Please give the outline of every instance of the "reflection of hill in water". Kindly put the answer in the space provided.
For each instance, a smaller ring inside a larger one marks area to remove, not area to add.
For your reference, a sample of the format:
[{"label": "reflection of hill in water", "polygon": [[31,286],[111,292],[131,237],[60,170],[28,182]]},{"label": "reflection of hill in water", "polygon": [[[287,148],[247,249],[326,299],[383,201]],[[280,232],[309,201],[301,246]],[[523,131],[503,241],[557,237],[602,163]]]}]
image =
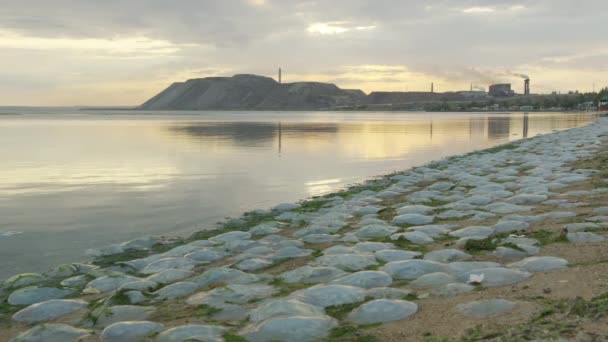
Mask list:
[{"label": "reflection of hill in water", "polygon": [[303,138],[320,137],[327,133],[334,134],[338,132],[339,128],[339,124],[331,123],[270,123],[248,122],[222,122],[220,123],[192,123],[182,126],[174,126],[169,128],[173,133],[203,141],[214,140],[229,140],[235,144],[240,145],[254,145],[261,144],[273,141],[281,135],[292,135],[299,138]]},{"label": "reflection of hill in water", "polygon": [[244,147],[276,144],[280,146],[287,142],[293,143],[306,141],[317,145],[322,142],[330,142],[340,138],[341,143],[360,145],[359,142],[393,144],[404,147],[424,144],[425,140],[444,139],[455,139],[466,137],[471,140],[508,141],[511,135],[523,137],[533,136],[539,133],[580,125],[589,121],[590,116],[572,115],[548,120],[545,115],[513,114],[505,116],[473,116],[464,118],[450,117],[435,118],[431,115],[426,118],[418,118],[414,121],[356,122],[330,122],[326,123],[304,122],[190,122],[172,126],[168,128],[172,134],[195,142],[206,143],[222,141],[231,145]]}]

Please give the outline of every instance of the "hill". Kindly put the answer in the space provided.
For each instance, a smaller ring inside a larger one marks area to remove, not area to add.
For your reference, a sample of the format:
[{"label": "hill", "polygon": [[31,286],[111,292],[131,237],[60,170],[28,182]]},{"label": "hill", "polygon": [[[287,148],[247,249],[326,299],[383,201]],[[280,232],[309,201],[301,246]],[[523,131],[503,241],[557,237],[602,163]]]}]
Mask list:
[{"label": "hill", "polygon": [[339,106],[356,105],[365,101],[366,94],[359,90],[341,89],[334,84],[313,82],[278,83],[271,78],[255,75],[242,74],[229,77],[212,77],[196,79],[173,83],[167,88],[141,105],[138,109],[145,110],[316,110]]}]

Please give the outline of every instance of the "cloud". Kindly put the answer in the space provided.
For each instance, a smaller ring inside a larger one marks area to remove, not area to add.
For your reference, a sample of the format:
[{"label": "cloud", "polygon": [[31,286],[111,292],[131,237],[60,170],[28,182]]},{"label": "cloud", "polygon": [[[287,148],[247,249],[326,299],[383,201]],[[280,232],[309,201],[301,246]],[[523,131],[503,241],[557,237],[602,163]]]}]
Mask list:
[{"label": "cloud", "polygon": [[494,8],[490,7],[481,7],[475,6],[477,7],[473,7],[462,9],[461,12],[464,13],[471,14],[488,13],[492,13],[496,11]]},{"label": "cloud", "polygon": [[313,23],[308,26],[306,30],[309,33],[315,35],[334,35],[341,34],[353,31],[366,31],[373,30],[377,27],[375,25],[361,26],[352,26],[347,22],[331,22],[327,23]]},{"label": "cloud", "polygon": [[[486,86],[494,82],[520,82],[509,71],[530,73],[533,85],[566,90],[570,88],[590,89],[592,83],[576,73],[599,80],[608,79],[607,53],[601,45],[608,33],[605,18],[608,2],[601,0],[574,2],[567,0],[438,0],[431,4],[414,0],[305,0],[181,0],[177,2],[162,0],[101,1],[91,0],[21,0],[5,4],[0,10],[0,75],[19,82],[3,82],[0,103],[34,103],[73,104],[79,97],[99,104],[137,104],[174,81],[191,77],[224,76],[242,72],[274,76],[278,67],[283,67],[285,80],[320,80],[368,90],[387,90],[424,89],[433,81],[443,90],[469,89],[470,83]],[[93,98],[97,86],[100,96]],[[80,92],[77,84],[88,90]],[[579,27],[587,28],[582,34]]]}]

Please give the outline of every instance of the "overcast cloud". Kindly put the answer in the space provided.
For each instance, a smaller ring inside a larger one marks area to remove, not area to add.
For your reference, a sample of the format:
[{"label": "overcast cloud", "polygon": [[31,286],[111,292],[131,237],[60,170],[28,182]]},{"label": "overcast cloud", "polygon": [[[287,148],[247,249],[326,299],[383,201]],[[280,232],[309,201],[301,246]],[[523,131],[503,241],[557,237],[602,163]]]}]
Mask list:
[{"label": "overcast cloud", "polygon": [[252,73],[274,77],[279,66],[283,68],[285,81],[315,80],[336,83],[342,87],[376,90],[428,90],[432,81],[440,91],[467,89],[472,84],[484,87],[493,82],[511,82],[518,92],[523,85],[516,72],[531,75],[533,92],[578,90],[585,91],[608,84],[608,26],[605,19],[608,12],[608,0],[471,1],[345,0],[307,1],[279,0],[122,0],[23,0],[3,2],[0,7],[0,105],[122,105],[139,104],[173,82],[198,77]]}]

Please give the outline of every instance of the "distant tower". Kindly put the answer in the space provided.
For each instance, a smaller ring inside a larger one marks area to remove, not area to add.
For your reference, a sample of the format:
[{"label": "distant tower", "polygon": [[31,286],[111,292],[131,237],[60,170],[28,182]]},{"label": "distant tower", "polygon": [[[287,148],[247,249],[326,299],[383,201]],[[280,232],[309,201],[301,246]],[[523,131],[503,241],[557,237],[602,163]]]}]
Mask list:
[{"label": "distant tower", "polygon": [[474,91],[473,90],[473,86],[471,82],[470,87],[470,92]]},{"label": "distant tower", "polygon": [[530,95],[530,79],[528,78],[527,77],[524,81],[524,95]]},{"label": "distant tower", "polygon": [[431,93],[434,93],[434,83],[431,83]]},{"label": "distant tower", "polygon": [[278,70],[278,82],[281,83],[282,83],[282,71],[280,67]]}]

